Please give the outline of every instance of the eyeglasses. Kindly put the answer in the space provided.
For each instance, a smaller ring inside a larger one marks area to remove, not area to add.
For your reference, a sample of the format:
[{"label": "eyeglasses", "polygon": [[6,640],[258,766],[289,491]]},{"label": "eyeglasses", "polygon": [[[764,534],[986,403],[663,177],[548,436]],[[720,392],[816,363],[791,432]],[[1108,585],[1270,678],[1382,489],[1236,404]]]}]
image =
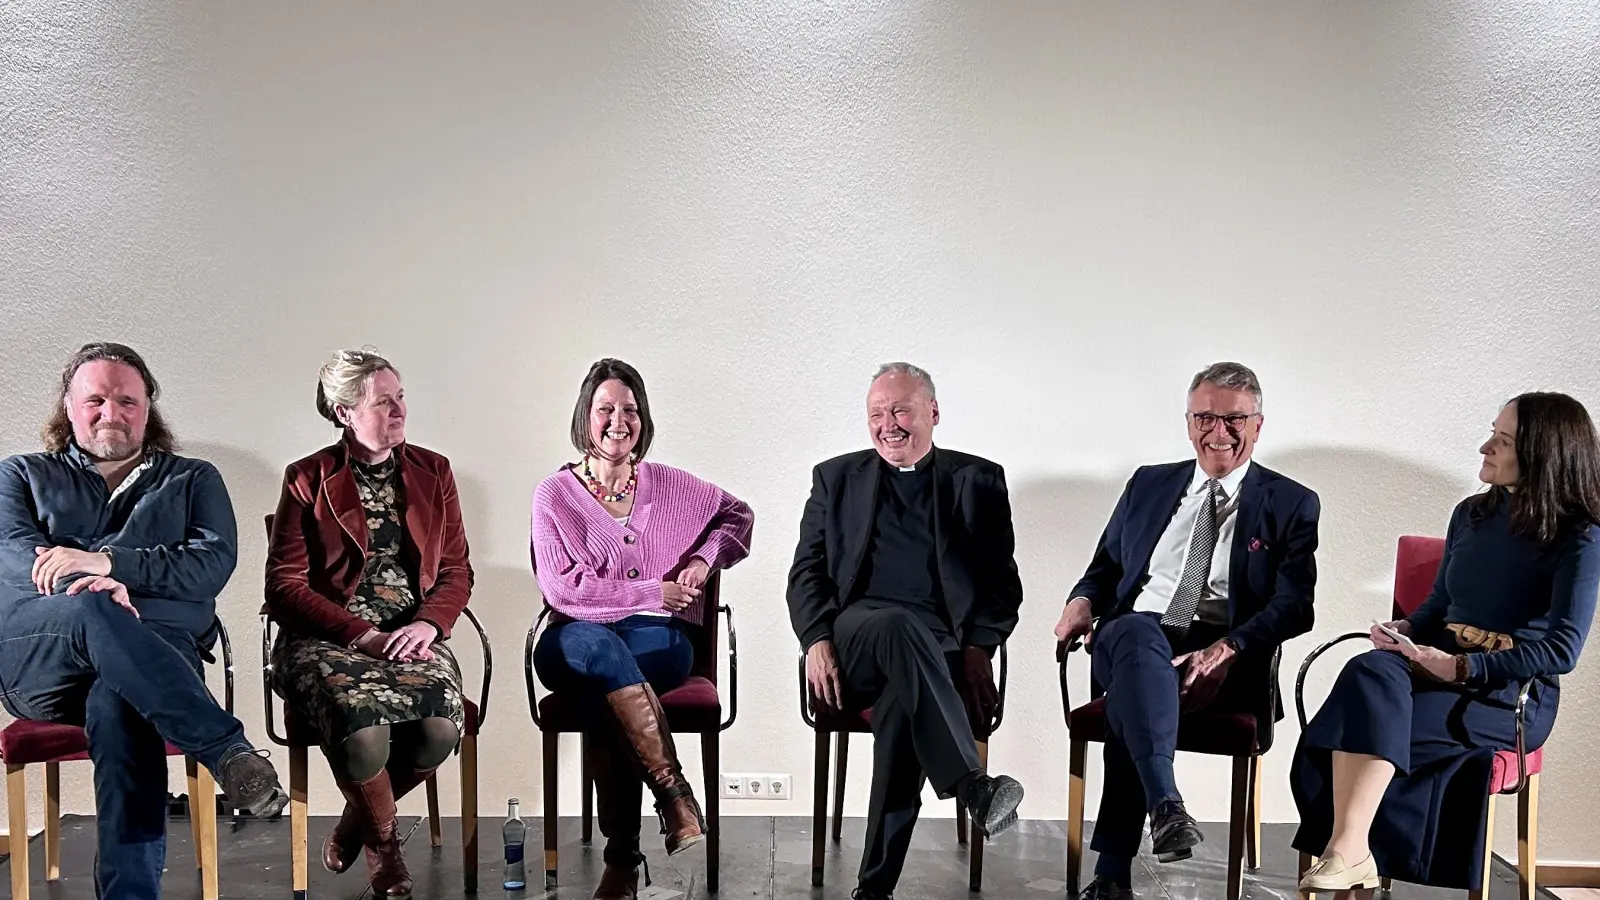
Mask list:
[{"label": "eyeglasses", "polygon": [[1188,413],[1189,417],[1201,431],[1206,432],[1212,431],[1219,422],[1224,423],[1229,431],[1238,431],[1251,419],[1258,417],[1261,413],[1219,415],[1207,412],[1208,413]]}]

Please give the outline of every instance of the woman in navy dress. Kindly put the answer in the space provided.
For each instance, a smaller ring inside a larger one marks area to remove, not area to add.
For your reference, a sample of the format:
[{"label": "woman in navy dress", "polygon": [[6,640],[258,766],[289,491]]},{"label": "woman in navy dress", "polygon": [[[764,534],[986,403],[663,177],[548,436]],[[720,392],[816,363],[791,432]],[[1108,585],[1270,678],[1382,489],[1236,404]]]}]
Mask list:
[{"label": "woman in navy dress", "polygon": [[1533,681],[1525,715],[1527,750],[1542,746],[1554,725],[1559,695],[1558,677],[1574,669],[1594,617],[1600,584],[1600,441],[1585,407],[1567,395],[1530,392],[1505,404],[1485,445],[1479,478],[1490,488],[1458,504],[1450,521],[1443,560],[1429,598],[1408,618],[1388,624],[1415,642],[1409,647],[1372,628],[1373,650],[1352,659],[1341,672],[1327,700],[1302,733],[1290,777],[1302,821],[1293,846],[1321,859],[1300,881],[1301,890],[1347,892],[1378,887],[1380,876],[1439,887],[1464,888],[1481,883],[1486,808],[1494,753],[1516,747],[1516,700],[1524,682]]}]

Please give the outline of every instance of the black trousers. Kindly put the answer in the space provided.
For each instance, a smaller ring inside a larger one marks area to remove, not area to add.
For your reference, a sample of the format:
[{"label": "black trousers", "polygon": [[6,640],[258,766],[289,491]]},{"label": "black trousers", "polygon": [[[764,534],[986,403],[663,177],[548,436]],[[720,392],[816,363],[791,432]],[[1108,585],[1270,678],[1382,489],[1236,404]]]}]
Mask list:
[{"label": "black trousers", "polygon": [[[1091,676],[1097,689],[1105,693],[1108,732],[1103,751],[1105,769],[1102,796],[1091,846],[1096,852],[1126,859],[1136,857],[1149,804],[1134,761],[1154,755],[1174,757],[1179,724],[1179,693],[1182,672],[1171,665],[1172,659],[1183,653],[1204,649],[1228,633],[1224,626],[1197,623],[1181,636],[1163,627],[1155,613],[1127,613],[1101,625],[1093,636],[1091,646]],[[1215,695],[1210,709],[1232,709],[1240,704],[1236,664]]]},{"label": "black trousers", "polygon": [[833,638],[849,707],[871,707],[874,742],[874,764],[865,847],[859,874],[860,886],[885,893],[892,892],[901,873],[920,806],[924,779],[931,780],[940,797],[953,797],[959,780],[981,768],[970,723],[952,675],[952,661],[931,628],[909,608],[887,603],[859,601],[846,607],[835,619]]}]

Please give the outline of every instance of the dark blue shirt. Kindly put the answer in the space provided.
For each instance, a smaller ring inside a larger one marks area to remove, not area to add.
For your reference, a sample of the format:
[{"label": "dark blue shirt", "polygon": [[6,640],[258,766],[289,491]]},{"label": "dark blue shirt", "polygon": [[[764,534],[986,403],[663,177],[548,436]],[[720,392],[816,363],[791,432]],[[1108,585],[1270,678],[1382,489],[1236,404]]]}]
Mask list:
[{"label": "dark blue shirt", "polygon": [[[210,463],[159,452],[148,453],[146,463],[114,497],[91,460],[74,446],[65,452],[16,455],[0,462],[0,616],[17,600],[40,596],[30,577],[38,546],[61,546],[94,552],[109,549],[112,557],[110,577],[124,584],[143,621],[184,629],[199,637],[210,631],[215,613],[215,600],[231,576],[237,559],[237,530],[231,502],[219,471]],[[54,586],[61,591],[75,578],[68,577]]]},{"label": "dark blue shirt", "polygon": [[1469,653],[1469,683],[1496,683],[1557,676],[1573,670],[1593,622],[1600,586],[1600,525],[1570,532],[1548,545],[1511,533],[1508,503],[1501,501],[1491,515],[1474,514],[1471,499],[1458,505],[1451,517],[1444,556],[1433,588],[1427,600],[1408,618],[1417,642],[1440,645],[1447,624],[1462,624],[1513,636],[1511,650]]}]

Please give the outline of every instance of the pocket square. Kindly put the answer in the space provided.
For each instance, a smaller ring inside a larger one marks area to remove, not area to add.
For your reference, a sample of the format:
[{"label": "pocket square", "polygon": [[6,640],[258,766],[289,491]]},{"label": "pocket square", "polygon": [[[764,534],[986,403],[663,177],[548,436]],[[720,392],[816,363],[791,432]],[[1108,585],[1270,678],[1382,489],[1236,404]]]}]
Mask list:
[{"label": "pocket square", "polygon": [[1265,542],[1258,538],[1252,538],[1248,545],[1248,550],[1252,552],[1258,551],[1269,548]]}]

